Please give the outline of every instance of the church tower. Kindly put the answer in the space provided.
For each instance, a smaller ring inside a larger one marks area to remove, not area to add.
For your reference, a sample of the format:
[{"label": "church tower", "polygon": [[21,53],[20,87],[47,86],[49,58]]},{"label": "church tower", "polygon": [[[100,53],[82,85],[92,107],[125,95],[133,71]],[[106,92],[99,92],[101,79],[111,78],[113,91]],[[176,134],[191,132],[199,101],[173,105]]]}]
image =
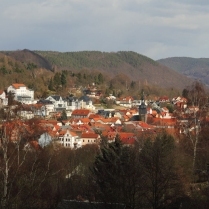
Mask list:
[{"label": "church tower", "polygon": [[146,122],[147,122],[147,106],[144,99],[144,92],[142,89],[142,93],[139,107],[139,117],[141,121]]}]

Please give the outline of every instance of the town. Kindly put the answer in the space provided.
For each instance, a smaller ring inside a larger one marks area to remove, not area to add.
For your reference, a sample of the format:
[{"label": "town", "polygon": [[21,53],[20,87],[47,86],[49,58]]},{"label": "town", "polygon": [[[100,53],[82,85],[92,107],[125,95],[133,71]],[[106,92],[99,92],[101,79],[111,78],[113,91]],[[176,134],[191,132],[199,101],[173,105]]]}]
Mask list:
[{"label": "town", "polygon": [[148,101],[144,98],[140,98],[136,101],[130,96],[119,98],[110,95],[105,99],[110,100],[116,104],[118,108],[104,109],[98,109],[93,103],[91,99],[97,97],[98,100],[101,95],[96,95],[96,88],[88,89],[88,91],[83,91],[84,95],[79,98],[73,96],[64,98],[58,95],[54,95],[38,100],[34,99],[34,91],[29,89],[23,84],[15,83],[7,88],[7,95],[3,89],[0,93],[0,104],[2,108],[6,108],[8,105],[8,94],[11,93],[14,97],[13,99],[21,104],[21,108],[17,112],[17,118],[20,120],[28,120],[34,118],[39,119],[40,126],[48,127],[44,136],[45,138],[47,133],[47,140],[43,142],[42,137],[38,140],[39,145],[43,146],[52,142],[58,143],[67,148],[78,148],[88,144],[99,144],[101,138],[100,135],[107,137],[109,142],[113,142],[117,133],[125,145],[133,145],[138,136],[146,133],[149,134],[155,133],[159,129],[165,128],[169,133],[174,134],[177,121],[177,119],[169,109],[165,106],[169,106],[181,108],[186,113],[192,113],[192,111],[198,111],[197,107],[187,107],[187,99],[181,96],[170,99],[166,96],[162,96],[156,101]]},{"label": "town", "polygon": [[[207,182],[208,178],[206,163],[200,170],[197,164],[198,146],[200,143],[200,130],[204,130],[208,120],[207,107],[207,99],[204,94],[204,89],[200,92],[195,92],[196,100],[192,101],[181,95],[171,98],[163,95],[155,100],[150,100],[146,99],[146,93],[142,89],[141,94],[138,99],[134,99],[131,95],[117,98],[111,94],[107,95],[104,99],[112,105],[107,108],[98,103],[103,95],[100,89],[99,92],[95,84],[89,85],[89,89],[83,89],[82,96],[77,97],[72,94],[64,98],[59,95],[52,95],[39,99],[34,98],[34,91],[30,89],[23,83],[13,83],[5,90],[0,90],[1,126],[1,145],[4,155],[4,166],[5,172],[3,180],[4,190],[7,198],[8,182],[9,176],[8,172],[10,169],[7,162],[11,162],[7,146],[12,143],[15,150],[24,150],[22,158],[17,154],[14,158],[17,162],[18,167],[25,163],[25,158],[26,154],[30,153],[34,156],[46,147],[52,146],[53,152],[55,156],[59,153],[66,155],[65,150],[69,153],[78,153],[82,149],[87,150],[88,155],[95,161],[95,175],[100,177],[105,173],[100,173],[99,165],[100,161],[98,161],[100,154],[95,158],[98,148],[103,152],[105,157],[102,161],[106,160],[106,149],[115,150],[119,139],[123,150],[129,149],[130,154],[136,147],[140,152],[135,151],[135,157],[142,153],[150,139],[152,143],[159,142],[165,144],[159,147],[153,147],[153,154],[159,148],[163,154],[163,146],[167,146],[170,153],[166,155],[165,159],[172,161],[168,156],[173,152],[170,145],[170,136],[175,140],[174,144],[180,144],[185,147],[185,138],[187,144],[191,143],[193,152],[190,162],[192,168],[193,184],[192,189],[199,190],[199,182]],[[80,175],[82,164],[78,163],[70,169],[67,169],[62,175],[62,181],[72,181],[71,184],[75,183],[71,176]],[[76,201],[81,202],[86,200],[79,189],[78,193],[74,192],[74,199],[76,193]],[[169,170],[168,177],[167,182],[173,182],[173,179],[169,176],[174,175],[173,168]],[[47,177],[49,170],[49,160],[47,166],[42,172]],[[123,204],[119,206],[124,209],[124,204],[121,200],[116,198],[113,203],[117,202]],[[107,194],[104,185],[100,190]],[[71,161],[73,157],[68,157],[63,160]],[[163,177],[167,178],[164,174],[160,178],[160,181],[164,182]],[[135,198],[133,203],[131,199],[129,204],[136,205]],[[8,204],[10,199],[6,199],[4,205]],[[112,164],[114,161],[114,155],[110,159]],[[192,85],[196,86],[201,85],[197,82]],[[130,190],[137,189],[131,185]],[[164,203],[170,203],[165,199],[163,199]],[[148,162],[145,159],[141,164]],[[108,182],[109,177],[103,180]],[[167,163],[161,167],[163,170]],[[111,175],[116,175],[115,170]],[[187,90],[187,96],[191,96]],[[208,161],[205,157],[203,162]],[[167,191],[163,187],[163,192]],[[111,199],[107,199],[109,204]],[[63,168],[61,170],[54,172],[59,173]],[[95,200],[95,193],[93,199],[91,200]],[[159,199],[156,195],[155,199]],[[34,207],[38,207],[36,203]],[[47,153],[50,151],[43,151]],[[146,163],[143,168],[147,166]]]}]

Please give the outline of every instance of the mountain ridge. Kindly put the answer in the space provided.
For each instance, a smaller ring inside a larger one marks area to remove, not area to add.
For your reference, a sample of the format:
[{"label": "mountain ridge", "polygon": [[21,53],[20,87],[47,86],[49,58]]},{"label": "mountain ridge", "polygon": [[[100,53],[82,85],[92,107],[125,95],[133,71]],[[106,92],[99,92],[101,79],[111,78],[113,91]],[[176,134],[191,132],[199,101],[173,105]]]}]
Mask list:
[{"label": "mountain ridge", "polygon": [[157,61],[157,62],[166,66],[169,68],[170,68],[187,76],[188,77],[201,81],[204,84],[208,86],[209,86],[209,58],[201,58],[183,57],[168,57],[170,58],[166,58],[158,60]]},{"label": "mountain ridge", "polygon": [[[82,79],[81,80],[81,75],[86,77],[85,73],[92,75],[92,76],[89,82],[95,81],[94,77],[97,77],[100,72],[105,75],[107,84],[103,88],[107,88],[110,83],[117,85],[116,89],[125,89],[125,84],[129,85],[134,84],[136,90],[136,83],[139,88],[146,88],[149,92],[151,88],[158,87],[162,89],[174,89],[180,92],[187,86],[191,84],[193,80],[155,61],[150,58],[132,51],[107,52],[93,51],[69,52],[43,51],[32,51],[25,49],[24,50],[10,51],[0,51],[0,74],[4,76],[0,76],[0,88],[2,88],[16,82],[22,82],[37,91],[46,92],[52,78],[59,72],[66,71],[67,73],[67,86],[78,85],[87,85],[88,80]],[[121,79],[124,81],[117,81]]]}]

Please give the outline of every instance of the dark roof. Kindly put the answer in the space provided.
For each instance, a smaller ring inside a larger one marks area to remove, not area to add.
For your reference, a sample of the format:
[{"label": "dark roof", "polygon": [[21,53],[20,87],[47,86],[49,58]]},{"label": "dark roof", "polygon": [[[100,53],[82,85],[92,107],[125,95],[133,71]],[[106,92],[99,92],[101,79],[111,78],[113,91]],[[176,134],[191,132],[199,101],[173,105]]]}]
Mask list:
[{"label": "dark roof", "polygon": [[55,95],[50,96],[55,100],[58,101],[60,100],[61,96]]},{"label": "dark roof", "polygon": [[63,200],[62,202],[58,204],[57,209],[124,209],[126,208],[124,204],[106,204],[102,202],[85,202],[70,200]]},{"label": "dark roof", "polygon": [[89,97],[85,95],[81,97],[80,96],[79,101],[84,100],[82,101],[87,102],[91,101],[90,97]]},{"label": "dark roof", "polygon": [[67,97],[66,100],[70,101],[70,102],[78,100],[78,98],[73,96],[74,97]]},{"label": "dark roof", "polygon": [[131,121],[141,121],[141,117],[138,115],[134,115],[128,120]]},{"label": "dark roof", "polygon": [[23,95],[21,96],[17,96],[18,99],[29,98],[31,99],[31,97],[27,95]]},{"label": "dark roof", "polygon": [[49,100],[41,99],[36,103],[39,104],[54,104]]}]

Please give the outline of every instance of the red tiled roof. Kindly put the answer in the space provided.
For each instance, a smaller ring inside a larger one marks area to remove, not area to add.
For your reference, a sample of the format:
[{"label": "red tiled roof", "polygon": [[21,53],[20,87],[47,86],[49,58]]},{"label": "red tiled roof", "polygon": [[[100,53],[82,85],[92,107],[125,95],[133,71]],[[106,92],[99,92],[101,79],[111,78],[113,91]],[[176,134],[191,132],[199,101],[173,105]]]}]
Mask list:
[{"label": "red tiled roof", "polygon": [[159,99],[159,101],[166,101],[170,99],[166,96],[161,96]]},{"label": "red tiled roof", "polygon": [[71,125],[72,129],[75,130],[80,130],[84,131],[91,130],[91,127],[89,125],[85,124],[77,125],[79,124],[75,124]]},{"label": "red tiled roof", "polygon": [[133,133],[121,132],[117,134],[119,135],[121,141],[122,141],[123,144],[134,144],[135,142],[135,135]]},{"label": "red tiled roof", "polygon": [[142,121],[139,121],[139,125],[144,129],[153,129],[154,127]]},{"label": "red tiled roof", "polygon": [[[62,130],[59,132],[59,136],[64,136],[67,132],[69,130]],[[77,134],[75,132],[69,131],[69,134],[72,136],[77,136]]]},{"label": "red tiled roof", "polygon": [[11,85],[16,89],[20,88],[21,87],[27,87],[23,84],[15,83]]},{"label": "red tiled roof", "polygon": [[74,115],[78,115],[87,116],[90,112],[90,110],[84,109],[77,109],[72,112],[72,117]]},{"label": "red tiled roof", "polygon": [[121,101],[127,101],[132,100],[133,102],[133,97],[129,96],[125,97],[122,97],[118,99]]},{"label": "red tiled roof", "polygon": [[88,118],[91,119],[100,118],[104,118],[104,117],[98,114],[90,114]]},{"label": "red tiled roof", "polygon": [[87,125],[90,121],[90,119],[89,118],[81,118],[80,121],[84,123],[85,124],[86,123]]}]

